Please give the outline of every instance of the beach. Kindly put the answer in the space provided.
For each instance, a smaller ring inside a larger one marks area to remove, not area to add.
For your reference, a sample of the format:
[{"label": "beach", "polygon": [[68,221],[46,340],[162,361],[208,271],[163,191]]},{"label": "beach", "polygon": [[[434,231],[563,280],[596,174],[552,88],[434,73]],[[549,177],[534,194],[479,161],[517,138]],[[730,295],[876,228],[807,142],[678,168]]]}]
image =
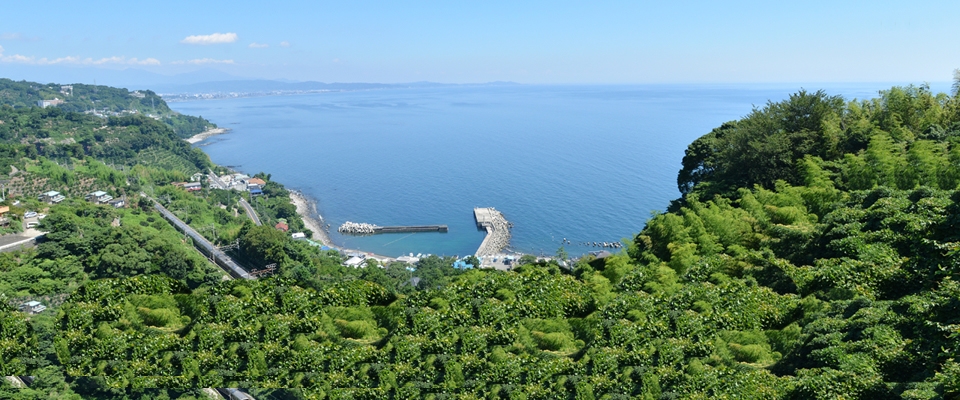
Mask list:
[{"label": "beach", "polygon": [[372,258],[377,260],[384,264],[396,261],[395,257],[386,256],[362,250],[344,248],[335,245],[327,232],[323,218],[316,209],[316,203],[298,191],[290,190],[289,195],[291,200],[295,206],[298,214],[302,219],[306,227],[313,232],[311,239],[324,245],[348,253],[364,254],[368,258]]},{"label": "beach", "polygon": [[332,242],[324,227],[323,217],[317,212],[314,201],[308,200],[301,192],[290,190],[289,195],[291,200],[295,206],[298,214],[301,216],[305,226],[313,232],[312,240],[319,242],[327,246],[334,247]]},{"label": "beach", "polygon": [[226,128],[213,128],[200,133],[189,138],[185,139],[188,143],[193,144],[197,143],[206,139],[213,136],[223,134],[225,133],[230,129]]}]

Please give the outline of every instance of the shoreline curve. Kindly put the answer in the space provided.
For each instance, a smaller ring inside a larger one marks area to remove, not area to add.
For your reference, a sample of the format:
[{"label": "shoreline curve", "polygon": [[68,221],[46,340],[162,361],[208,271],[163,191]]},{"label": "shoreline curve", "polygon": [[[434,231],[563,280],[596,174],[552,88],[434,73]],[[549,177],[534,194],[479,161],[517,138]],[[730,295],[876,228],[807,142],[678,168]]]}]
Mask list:
[{"label": "shoreline curve", "polygon": [[217,128],[209,129],[205,131],[185,139],[184,140],[191,144],[195,144],[204,140],[210,137],[227,133],[231,129],[227,128],[221,128]]}]

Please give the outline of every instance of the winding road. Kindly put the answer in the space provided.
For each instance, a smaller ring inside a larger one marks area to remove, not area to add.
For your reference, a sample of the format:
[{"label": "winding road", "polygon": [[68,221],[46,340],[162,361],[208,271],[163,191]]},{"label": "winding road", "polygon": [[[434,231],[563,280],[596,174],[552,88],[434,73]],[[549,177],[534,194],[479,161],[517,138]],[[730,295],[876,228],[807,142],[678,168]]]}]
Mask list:
[{"label": "winding road", "polygon": [[246,213],[253,221],[257,226],[261,226],[262,223],[257,214],[253,208],[245,199],[241,198],[239,201],[239,203],[244,209]]}]

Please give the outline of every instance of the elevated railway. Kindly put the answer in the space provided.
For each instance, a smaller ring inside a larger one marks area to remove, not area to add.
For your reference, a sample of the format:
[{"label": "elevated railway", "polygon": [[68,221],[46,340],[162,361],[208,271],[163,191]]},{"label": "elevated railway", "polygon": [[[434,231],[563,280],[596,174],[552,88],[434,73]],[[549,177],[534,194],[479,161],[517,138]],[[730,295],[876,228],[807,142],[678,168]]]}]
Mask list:
[{"label": "elevated railway", "polygon": [[161,214],[166,219],[178,230],[191,238],[196,248],[202,253],[213,260],[216,264],[233,277],[239,279],[257,279],[241,267],[230,257],[211,243],[191,227],[177,217],[158,202],[154,201],[154,206]]}]

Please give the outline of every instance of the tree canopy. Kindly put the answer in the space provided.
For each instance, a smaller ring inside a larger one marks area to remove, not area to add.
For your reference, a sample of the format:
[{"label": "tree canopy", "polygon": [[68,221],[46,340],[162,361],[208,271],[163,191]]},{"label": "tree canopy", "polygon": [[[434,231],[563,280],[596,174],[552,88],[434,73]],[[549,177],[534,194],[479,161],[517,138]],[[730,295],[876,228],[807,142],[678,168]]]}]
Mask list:
[{"label": "tree canopy", "polygon": [[[749,398],[796,399],[881,398],[934,399],[960,397],[960,154],[960,108],[956,94],[932,94],[926,86],[908,86],[882,91],[877,99],[850,101],[821,92],[802,91],[707,133],[689,146],[677,181],[683,195],[665,212],[653,216],[623,252],[601,259],[583,258],[568,268],[529,257],[512,271],[453,270],[450,259],[428,256],[416,265],[372,263],[357,269],[340,266],[338,255],[289,238],[268,226],[257,227],[229,213],[230,193],[206,189],[195,194],[160,185],[150,190],[194,227],[209,224],[221,230],[212,239],[239,240],[239,253],[252,263],[277,263],[278,273],[260,280],[213,281],[201,261],[184,254],[166,225],[144,210],[120,214],[121,228],[106,223],[115,215],[94,206],[74,206],[47,216],[51,239],[32,251],[0,256],[0,292],[51,293],[73,288],[54,314],[31,319],[9,308],[0,309],[0,355],[5,374],[35,374],[66,395],[111,398],[196,396],[199,387],[243,387],[260,396],[291,398],[433,398],[600,399]],[[261,206],[268,218],[291,217],[289,207],[268,200]],[[282,186],[268,184],[264,190],[272,199],[285,198]],[[55,165],[42,164],[38,171],[71,179]],[[118,129],[137,126],[138,121],[126,120],[107,124]],[[0,387],[2,395],[27,397],[29,393]]]}]

